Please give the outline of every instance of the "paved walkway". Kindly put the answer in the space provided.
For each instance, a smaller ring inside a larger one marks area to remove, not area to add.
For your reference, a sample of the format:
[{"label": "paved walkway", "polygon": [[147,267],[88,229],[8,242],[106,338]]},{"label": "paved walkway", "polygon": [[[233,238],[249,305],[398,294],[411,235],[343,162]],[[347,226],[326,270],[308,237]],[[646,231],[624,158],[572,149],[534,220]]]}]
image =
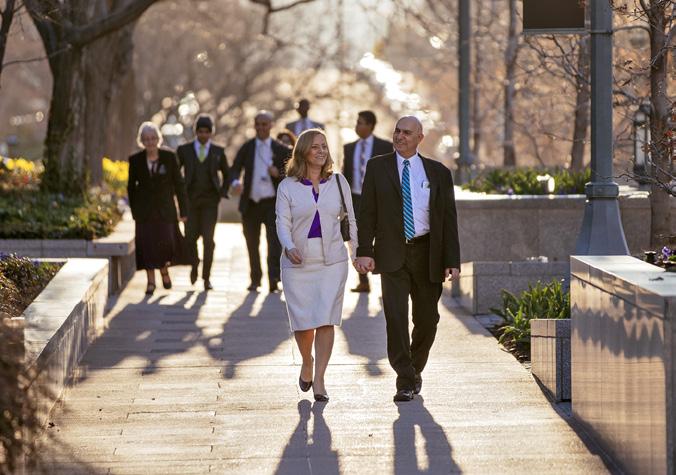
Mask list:
[{"label": "paved walkway", "polygon": [[[310,401],[311,393],[301,393],[297,386],[300,359],[288,326],[282,295],[247,292],[248,263],[239,225],[220,224],[217,229],[217,256],[212,281],[217,289],[207,294],[189,284],[187,268],[172,269],[174,288],[170,291],[159,289],[151,299],[144,297],[145,277],[139,271],[108,314],[109,329],[89,350],[83,362],[81,378],[54,413],[42,453],[50,463],[49,473],[181,473],[303,474],[534,473],[607,473],[604,463],[580,439],[563,416],[545,398],[529,373],[510,355],[500,350],[494,338],[448,298],[441,304],[441,324],[424,377],[423,393],[411,403],[393,404],[394,374],[386,361],[384,320],[379,292],[368,295],[346,294],[343,325],[336,333],[336,344],[326,380],[331,400],[327,405]],[[348,287],[356,281],[356,274],[350,274]]]}]

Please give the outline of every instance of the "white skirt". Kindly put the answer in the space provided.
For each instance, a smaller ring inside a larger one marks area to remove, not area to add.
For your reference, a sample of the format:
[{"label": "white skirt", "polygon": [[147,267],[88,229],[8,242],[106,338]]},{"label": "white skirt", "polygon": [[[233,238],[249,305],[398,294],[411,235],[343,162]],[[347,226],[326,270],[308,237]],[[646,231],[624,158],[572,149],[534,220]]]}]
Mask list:
[{"label": "white skirt", "polygon": [[322,326],[331,325],[339,326],[341,323],[345,284],[348,272],[348,262],[344,261],[329,265],[325,265],[321,238],[312,238],[307,241],[307,255],[303,256],[303,267],[283,268],[281,272],[284,293],[291,329],[295,331],[314,329]]}]

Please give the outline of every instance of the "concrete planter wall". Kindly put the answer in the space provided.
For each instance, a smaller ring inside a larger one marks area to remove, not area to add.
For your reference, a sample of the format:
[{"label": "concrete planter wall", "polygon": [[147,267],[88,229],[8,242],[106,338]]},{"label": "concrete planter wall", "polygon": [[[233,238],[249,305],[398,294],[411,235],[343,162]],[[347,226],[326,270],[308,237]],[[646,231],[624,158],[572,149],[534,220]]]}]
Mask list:
[{"label": "concrete planter wall", "polygon": [[676,427],[676,352],[675,343],[676,295],[676,275],[628,256],[576,256],[571,258],[571,295],[572,403],[573,415],[616,461],[625,473],[648,474],[676,473],[675,453]]},{"label": "concrete planter wall", "polygon": [[475,315],[490,313],[490,307],[498,307],[502,305],[501,290],[504,289],[517,294],[527,289],[529,284],[534,284],[539,280],[546,284],[554,279],[567,279],[569,274],[569,263],[563,262],[513,261],[509,262],[488,262],[480,261],[464,263],[461,266],[460,280],[453,290],[456,296],[460,298],[461,305]]},{"label": "concrete planter wall", "polygon": [[75,259],[68,260],[46,287],[24,312],[21,317],[14,319],[15,324],[23,325],[25,363],[26,367],[37,375],[32,387],[32,396],[38,400],[38,418],[44,426],[53,406],[72,377],[78,363],[92,341],[103,332],[104,324],[104,312],[108,297],[108,261],[104,259]]},{"label": "concrete planter wall", "polygon": [[[582,195],[552,196],[523,196],[489,195],[457,191],[456,198],[462,262],[481,261],[515,261],[534,256],[546,256],[551,261],[568,262],[570,255],[574,253],[575,244],[582,221],[586,197]],[[638,254],[649,247],[650,215],[650,204],[646,192],[621,193],[619,200],[623,226],[631,254]],[[673,200],[672,208],[676,213],[676,200]]]},{"label": "concrete planter wall", "polygon": [[571,374],[570,319],[532,319],[531,324],[531,372],[554,401],[559,402],[571,399]]},{"label": "concrete planter wall", "polygon": [[118,293],[131,278],[136,269],[135,258],[135,235],[134,222],[130,219],[122,219],[109,236],[91,241],[86,240],[32,239],[0,239],[0,252],[15,253],[21,256],[49,258],[106,258],[109,262],[109,276],[108,289],[111,295]]}]

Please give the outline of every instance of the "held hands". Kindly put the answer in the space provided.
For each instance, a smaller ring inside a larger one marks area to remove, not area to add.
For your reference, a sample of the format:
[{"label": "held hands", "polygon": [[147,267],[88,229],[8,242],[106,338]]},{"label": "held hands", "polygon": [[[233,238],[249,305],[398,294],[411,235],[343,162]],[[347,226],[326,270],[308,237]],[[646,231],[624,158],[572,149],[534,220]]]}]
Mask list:
[{"label": "held hands", "polygon": [[285,253],[288,258],[293,264],[297,265],[301,264],[303,260],[302,255],[298,249],[297,248],[293,248],[291,249],[287,249],[286,248]]},{"label": "held hands", "polygon": [[372,272],[375,268],[375,262],[373,258],[369,257],[365,257],[357,257],[353,262],[355,269],[361,274],[365,274],[370,271]]},{"label": "held hands", "polygon": [[445,271],[445,280],[449,278],[450,275],[450,281],[457,281],[459,278],[460,270],[456,268],[446,268]]}]

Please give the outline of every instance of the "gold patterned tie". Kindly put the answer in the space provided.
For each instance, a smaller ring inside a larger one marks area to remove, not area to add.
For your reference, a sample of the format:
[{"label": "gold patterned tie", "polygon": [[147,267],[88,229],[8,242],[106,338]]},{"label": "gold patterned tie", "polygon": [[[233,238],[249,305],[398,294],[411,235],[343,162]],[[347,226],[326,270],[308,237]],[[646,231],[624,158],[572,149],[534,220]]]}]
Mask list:
[{"label": "gold patterned tie", "polygon": [[206,158],[206,148],[205,144],[200,143],[199,150],[198,158],[200,162],[204,162],[204,161]]}]

